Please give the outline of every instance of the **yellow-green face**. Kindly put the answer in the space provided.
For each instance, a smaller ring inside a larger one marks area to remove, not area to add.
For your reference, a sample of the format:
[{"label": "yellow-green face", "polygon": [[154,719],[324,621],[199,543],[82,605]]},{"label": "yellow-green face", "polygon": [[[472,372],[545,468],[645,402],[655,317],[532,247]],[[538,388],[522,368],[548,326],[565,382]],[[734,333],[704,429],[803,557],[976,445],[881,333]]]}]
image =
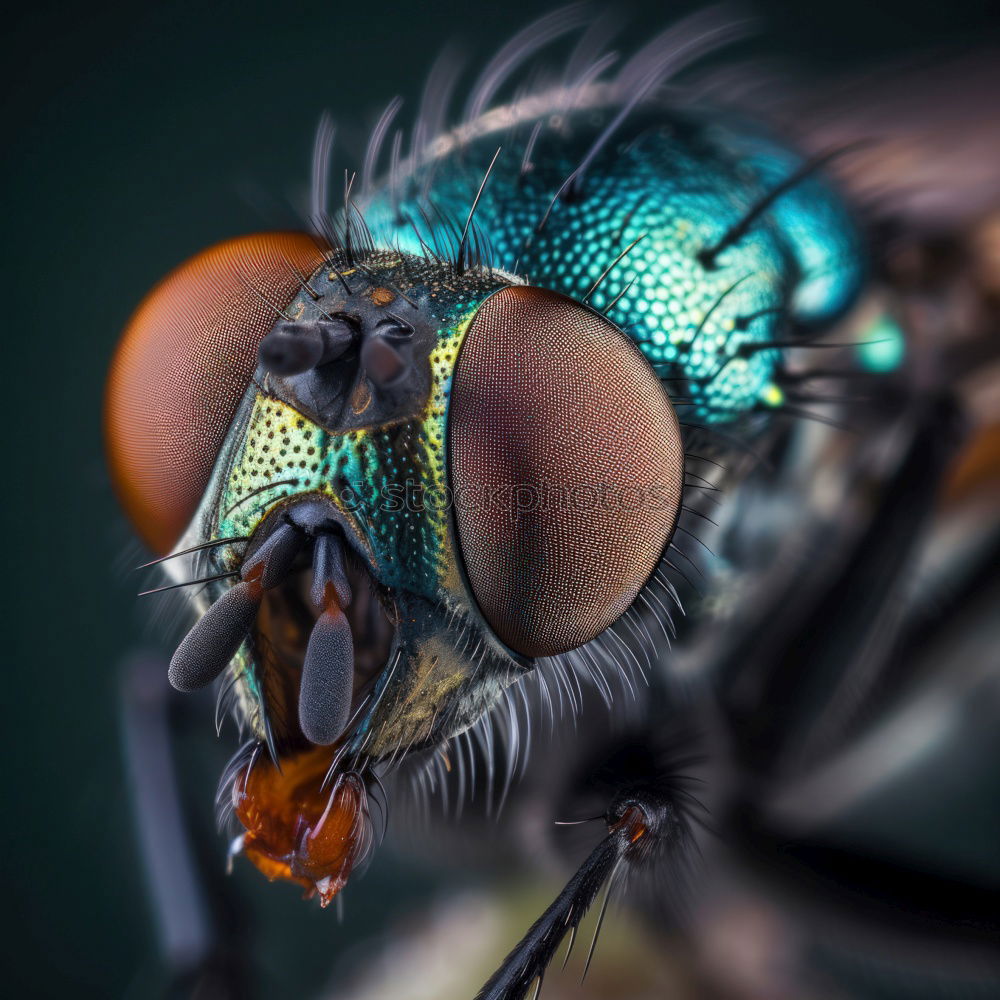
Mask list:
[{"label": "yellow-green face", "polygon": [[[348,375],[336,389],[343,402],[340,427],[306,415],[302,399],[310,389],[264,372],[250,388],[187,542],[193,544],[213,538],[254,538],[296,504],[313,497],[328,505],[355,556],[362,562],[395,629],[386,669],[372,679],[368,710],[362,709],[353,734],[353,746],[375,756],[431,743],[474,720],[523,667],[483,627],[464,585],[453,531],[447,453],[447,413],[455,364],[467,329],[481,302],[510,279],[489,273],[441,274],[412,259],[404,269],[398,255],[386,253],[367,259],[363,272],[353,268],[314,273],[308,281],[318,300],[304,290],[283,312],[297,323],[362,307],[375,327],[380,313],[414,322],[412,365],[422,372],[415,385],[387,404],[362,374]],[[259,738],[294,745],[299,739],[289,703],[298,663],[276,662],[253,634],[234,660],[239,710]],[[243,542],[215,550],[210,568],[220,573],[237,568],[245,554]],[[206,592],[210,601],[230,584],[219,581]],[[476,662],[476,685],[469,683]]]}]

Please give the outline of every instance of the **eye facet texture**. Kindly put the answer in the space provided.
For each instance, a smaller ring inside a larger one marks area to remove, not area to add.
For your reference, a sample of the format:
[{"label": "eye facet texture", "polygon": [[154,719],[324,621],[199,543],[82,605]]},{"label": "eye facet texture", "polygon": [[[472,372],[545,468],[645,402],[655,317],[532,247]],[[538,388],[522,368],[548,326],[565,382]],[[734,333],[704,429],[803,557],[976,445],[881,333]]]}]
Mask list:
[{"label": "eye facet texture", "polygon": [[449,411],[449,450],[458,542],[477,604],[498,637],[515,651],[532,658],[573,650],[598,635],[626,611],[654,570],[673,531],[682,498],[683,449],[677,419],[662,384],[636,346],[606,319],[561,294],[533,287],[510,286],[489,297],[472,320],[456,365]]},{"label": "eye facet texture", "polygon": [[256,367],[259,342],[278,320],[276,310],[289,304],[301,286],[298,275],[309,276],[323,257],[313,240],[305,234],[273,232],[237,237],[205,250],[178,267],[150,293],[129,321],[113,360],[105,400],[105,439],[114,486],[127,513],[144,540],[159,554],[168,551],[183,533],[200,501],[240,399]]}]

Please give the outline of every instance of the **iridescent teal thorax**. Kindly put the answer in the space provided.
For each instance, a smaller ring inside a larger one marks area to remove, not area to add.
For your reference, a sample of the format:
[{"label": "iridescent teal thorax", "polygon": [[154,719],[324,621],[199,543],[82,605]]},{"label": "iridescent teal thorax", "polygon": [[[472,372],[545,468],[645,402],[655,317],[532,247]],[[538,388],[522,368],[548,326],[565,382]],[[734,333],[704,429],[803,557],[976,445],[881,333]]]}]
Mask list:
[{"label": "iridescent teal thorax", "polygon": [[718,125],[698,125],[661,112],[636,115],[590,163],[585,173],[559,198],[557,194],[611,114],[595,110],[567,116],[537,133],[524,121],[513,134],[488,134],[416,170],[395,187],[377,193],[365,211],[375,232],[406,249],[420,249],[414,226],[427,242],[443,225],[435,213],[421,212],[424,189],[442,216],[462,220],[498,144],[503,146],[475,216],[497,266],[580,299],[631,242],[641,240],[601,284],[590,301],[622,326],[664,377],[683,380],[671,393],[692,400],[701,421],[724,421],[773,402],[780,351],[760,346],[783,340],[790,320],[811,322],[831,316],[850,302],[859,282],[860,264],[856,238],[840,202],[822,182],[808,178],[783,195],[735,242],[708,264],[701,257],[752,209],[753,204],[800,164],[793,154],[759,135]]}]

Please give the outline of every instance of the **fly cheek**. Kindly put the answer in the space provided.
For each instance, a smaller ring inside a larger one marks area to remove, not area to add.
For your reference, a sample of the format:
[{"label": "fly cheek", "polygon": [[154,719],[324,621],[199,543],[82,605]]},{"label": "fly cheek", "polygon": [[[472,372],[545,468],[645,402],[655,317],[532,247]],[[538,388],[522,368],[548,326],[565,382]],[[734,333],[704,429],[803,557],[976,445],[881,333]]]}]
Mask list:
[{"label": "fly cheek", "polygon": [[277,311],[292,302],[301,285],[300,275],[309,275],[323,259],[314,241],[306,234],[274,232],[237,237],[205,250],[178,267],[153,289],[131,318],[116,350],[106,390],[104,413],[105,441],[113,485],[129,518],[145,542],[157,553],[166,553],[179,539],[198,507],[240,401],[257,365],[259,343],[274,325]]},{"label": "fly cheek", "polygon": [[509,286],[489,297],[473,317],[457,361],[449,404],[448,445],[456,534],[466,574],[478,607],[498,638],[514,651],[528,657],[555,655],[579,647],[600,634],[627,610],[654,571],[673,533],[681,503],[684,457],[677,417],[661,382],[634,343],[602,315],[561,294],[533,287]]}]

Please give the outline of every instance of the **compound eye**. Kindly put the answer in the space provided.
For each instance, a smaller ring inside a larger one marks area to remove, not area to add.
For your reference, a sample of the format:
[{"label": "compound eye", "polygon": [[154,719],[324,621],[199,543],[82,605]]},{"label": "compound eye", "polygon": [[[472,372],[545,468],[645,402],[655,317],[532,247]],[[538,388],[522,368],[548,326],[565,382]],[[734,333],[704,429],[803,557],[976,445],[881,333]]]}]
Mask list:
[{"label": "compound eye", "polygon": [[259,342],[277,321],[274,307],[285,308],[300,289],[298,274],[310,275],[323,258],[314,241],[306,234],[273,232],[235,238],[205,250],[178,267],[151,292],[130,319],[113,359],[105,396],[105,440],[113,484],[125,510],[144,541],[159,554],[169,551],[187,527],[202,497],[239,402],[257,365]]},{"label": "compound eye", "polygon": [[449,457],[458,543],[475,600],[494,633],[510,648],[528,657],[553,655],[576,648],[598,635],[626,611],[653,572],[673,532],[682,499],[683,449],[677,418],[662,384],[634,343],[604,317],[560,294],[533,287],[509,286],[489,297],[474,315],[456,363],[449,408]]}]

